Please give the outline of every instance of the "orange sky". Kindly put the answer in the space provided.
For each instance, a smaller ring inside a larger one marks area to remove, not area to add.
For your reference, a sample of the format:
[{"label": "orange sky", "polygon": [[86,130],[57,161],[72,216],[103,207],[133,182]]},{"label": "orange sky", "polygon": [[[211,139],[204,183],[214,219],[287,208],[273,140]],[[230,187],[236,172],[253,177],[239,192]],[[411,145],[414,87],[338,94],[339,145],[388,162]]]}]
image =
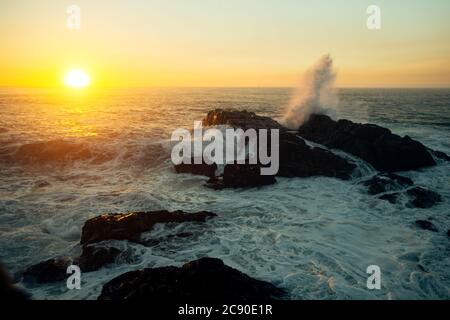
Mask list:
[{"label": "orange sky", "polygon": [[[192,0],[107,1],[1,0],[0,8],[0,86],[62,86],[65,73],[72,68],[82,68],[90,74],[94,86],[146,87],[151,86],[295,86],[302,73],[322,55],[328,53],[334,58],[338,74],[337,85],[343,87],[450,87],[450,23],[447,16],[450,8],[450,1],[400,0],[378,1],[382,11],[382,30],[368,30],[366,26],[366,9],[370,1],[358,0],[297,1],[291,0],[244,1]],[[66,29],[66,7],[74,2],[81,7],[81,30]]]}]

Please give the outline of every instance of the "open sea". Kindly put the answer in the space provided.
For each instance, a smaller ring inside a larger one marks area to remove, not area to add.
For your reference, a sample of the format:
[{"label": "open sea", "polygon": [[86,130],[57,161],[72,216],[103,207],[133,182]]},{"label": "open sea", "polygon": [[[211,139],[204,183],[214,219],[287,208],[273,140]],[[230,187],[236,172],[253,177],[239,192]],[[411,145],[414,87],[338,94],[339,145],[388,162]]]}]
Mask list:
[{"label": "open sea", "polygon": [[[209,110],[217,108],[244,109],[275,118],[281,117],[293,90],[286,88],[154,88],[146,89],[101,90],[94,92],[66,93],[40,89],[0,89],[0,259],[11,273],[16,274],[28,266],[56,256],[80,253],[79,240],[82,226],[86,220],[101,214],[164,209],[190,211],[208,210],[220,215],[204,224],[158,225],[145,236],[160,239],[174,232],[191,232],[193,237],[163,241],[152,247],[118,241],[110,243],[126,250],[126,258],[95,272],[82,274],[82,290],[67,290],[65,282],[25,287],[37,299],[95,299],[100,293],[103,284],[124,272],[146,267],[177,265],[205,256],[221,258],[226,264],[255,278],[268,281],[286,290],[290,299],[450,299],[450,240],[446,233],[450,226],[450,163],[439,162],[438,166],[421,170],[400,173],[413,179],[416,185],[423,186],[442,194],[443,202],[429,209],[408,208],[401,204],[394,205],[369,195],[360,182],[376,172],[368,165],[359,160],[360,174],[348,181],[323,177],[301,178],[277,178],[278,184],[262,188],[215,191],[205,187],[206,177],[176,174],[170,159],[170,134],[178,128],[192,129],[194,122],[202,119]],[[380,124],[401,135],[408,135],[429,147],[450,154],[450,89],[340,89],[337,117],[358,122]],[[379,265],[382,273],[382,290],[367,290],[368,265]],[[429,218],[437,225],[438,233],[417,229],[414,220]]]}]

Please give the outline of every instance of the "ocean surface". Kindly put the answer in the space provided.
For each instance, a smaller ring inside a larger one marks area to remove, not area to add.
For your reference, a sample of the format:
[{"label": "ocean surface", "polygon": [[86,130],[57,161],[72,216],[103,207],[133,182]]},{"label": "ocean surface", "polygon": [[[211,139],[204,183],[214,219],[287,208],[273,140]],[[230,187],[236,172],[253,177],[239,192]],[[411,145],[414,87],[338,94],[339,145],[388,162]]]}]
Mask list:
[{"label": "ocean surface", "polygon": [[[159,239],[175,232],[191,232],[193,237],[163,241],[152,248],[120,241],[110,243],[125,250],[125,254],[114,264],[95,272],[82,274],[82,290],[68,290],[64,282],[25,288],[37,299],[96,299],[104,283],[124,272],[141,268],[177,265],[205,256],[220,258],[227,264],[255,278],[269,281],[286,290],[290,299],[450,299],[450,239],[445,235],[450,226],[450,164],[439,162],[438,166],[402,174],[412,178],[416,184],[440,192],[443,202],[429,209],[408,208],[401,204],[393,205],[369,195],[359,183],[376,172],[366,164],[359,160],[360,174],[348,181],[322,177],[288,179],[279,177],[276,185],[255,189],[214,191],[203,186],[207,178],[175,174],[170,158],[170,135],[175,128],[192,129],[194,121],[202,119],[208,110],[219,108],[245,109],[276,118],[281,116],[292,94],[292,89],[238,88],[134,89],[71,93],[56,93],[49,90],[27,89],[0,89],[0,259],[11,273],[17,273],[30,265],[55,256],[78,254],[81,229],[86,220],[101,214],[163,209],[191,211],[210,210],[220,215],[204,224],[159,225],[145,236]],[[340,102],[335,116],[359,122],[379,124],[401,135],[409,135],[430,147],[450,154],[450,89],[341,89],[338,93]],[[382,273],[382,290],[367,290],[368,265],[379,265]],[[429,218],[438,227],[437,233],[416,229],[414,220]]]}]

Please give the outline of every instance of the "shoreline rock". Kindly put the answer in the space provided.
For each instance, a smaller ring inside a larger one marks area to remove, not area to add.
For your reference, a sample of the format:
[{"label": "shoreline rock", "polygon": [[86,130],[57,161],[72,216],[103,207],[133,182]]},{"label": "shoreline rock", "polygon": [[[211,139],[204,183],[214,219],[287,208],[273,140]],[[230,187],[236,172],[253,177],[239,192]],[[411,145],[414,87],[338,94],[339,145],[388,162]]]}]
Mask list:
[{"label": "shoreline rock", "polygon": [[138,212],[123,214],[106,214],[87,220],[82,229],[82,233],[80,243],[82,245],[108,240],[126,240],[139,243],[140,239],[142,233],[151,229],[156,223],[166,223],[175,222],[179,223],[186,222],[204,222],[209,218],[217,216],[216,214],[207,211],[203,211],[195,213],[185,213],[182,211],[177,211],[171,212],[163,210],[162,211],[144,212]]},{"label": "shoreline rock", "polygon": [[284,291],[267,282],[254,279],[243,273],[224,264],[222,260],[213,258],[202,258],[195,261],[188,262],[179,268],[173,266],[133,271],[123,274],[113,279],[104,285],[98,300],[144,300],[151,301],[155,300],[186,301],[255,301],[279,299],[284,295]]},{"label": "shoreline rock", "polygon": [[[341,157],[329,151],[322,148],[312,147],[308,146],[304,140],[295,133],[290,131],[274,120],[268,117],[259,116],[252,112],[217,109],[209,112],[203,120],[203,125],[207,126],[226,125],[245,130],[250,129],[280,129],[279,149],[280,153],[279,170],[277,176],[284,177],[302,177],[321,176],[334,177],[342,179],[350,179],[352,173],[356,166],[352,163]],[[228,171],[224,173],[223,178],[211,179],[211,185],[221,180],[228,181],[236,176],[234,174],[237,170],[242,174],[249,177],[253,177],[253,166],[249,165],[231,164]],[[231,187],[235,186],[239,188],[248,186],[253,187],[257,185],[265,185],[273,183],[273,179],[263,179],[259,180],[250,178],[248,182],[225,182],[224,185]],[[196,165],[200,168],[195,170],[191,164],[189,171],[192,173],[205,171],[201,165]],[[221,189],[219,183],[217,189]]]},{"label": "shoreline rock", "polygon": [[[335,121],[325,115],[313,114],[309,120],[298,129],[299,134],[305,139],[333,148],[339,149],[356,156],[371,164],[374,168],[380,171],[393,171],[391,172],[412,170],[437,165],[428,149],[421,143],[407,136],[403,137],[394,134],[388,129],[377,125],[369,124],[362,124],[354,123],[348,120],[344,120]],[[437,152],[443,158],[445,153]]]}]

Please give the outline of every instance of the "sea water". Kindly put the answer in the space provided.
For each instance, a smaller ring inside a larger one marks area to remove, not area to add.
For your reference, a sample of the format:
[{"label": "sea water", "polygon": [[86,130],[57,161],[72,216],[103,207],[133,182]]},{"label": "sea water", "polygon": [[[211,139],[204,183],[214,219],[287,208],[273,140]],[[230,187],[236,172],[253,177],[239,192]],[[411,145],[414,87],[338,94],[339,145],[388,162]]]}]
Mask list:
[{"label": "sea water", "polygon": [[[278,184],[261,188],[214,191],[203,186],[207,178],[185,174],[176,174],[170,159],[170,134],[177,128],[192,129],[192,123],[202,119],[210,109],[231,108],[253,111],[261,115],[281,118],[293,92],[287,88],[154,88],[150,89],[111,89],[92,92],[63,93],[45,89],[0,89],[0,259],[11,273],[18,274],[26,267],[52,257],[63,255],[75,256],[80,253],[79,241],[82,226],[86,220],[101,214],[165,209],[191,212],[209,210],[220,215],[204,224],[158,225],[143,237],[163,240],[153,247],[118,241],[103,243],[125,250],[116,263],[94,272],[82,274],[82,290],[68,290],[64,282],[42,285],[25,285],[35,299],[96,299],[104,283],[125,272],[147,267],[177,266],[204,256],[221,258],[226,264],[255,278],[268,281],[286,290],[289,299],[450,299],[450,240],[446,234],[450,226],[450,164],[440,161],[436,167],[400,173],[413,179],[416,184],[441,193],[443,202],[429,209],[410,208],[401,203],[394,205],[369,195],[360,182],[376,173],[369,164],[352,157],[358,166],[353,179],[346,181],[324,177],[298,178],[277,178]],[[450,154],[450,89],[340,89],[337,117],[385,126],[397,134],[408,135],[430,147]],[[378,265],[381,270],[381,290],[369,290],[366,285],[369,265]],[[436,233],[415,228],[414,220],[430,219],[440,231]],[[186,238],[167,237],[178,232],[189,232],[193,236]]]}]

